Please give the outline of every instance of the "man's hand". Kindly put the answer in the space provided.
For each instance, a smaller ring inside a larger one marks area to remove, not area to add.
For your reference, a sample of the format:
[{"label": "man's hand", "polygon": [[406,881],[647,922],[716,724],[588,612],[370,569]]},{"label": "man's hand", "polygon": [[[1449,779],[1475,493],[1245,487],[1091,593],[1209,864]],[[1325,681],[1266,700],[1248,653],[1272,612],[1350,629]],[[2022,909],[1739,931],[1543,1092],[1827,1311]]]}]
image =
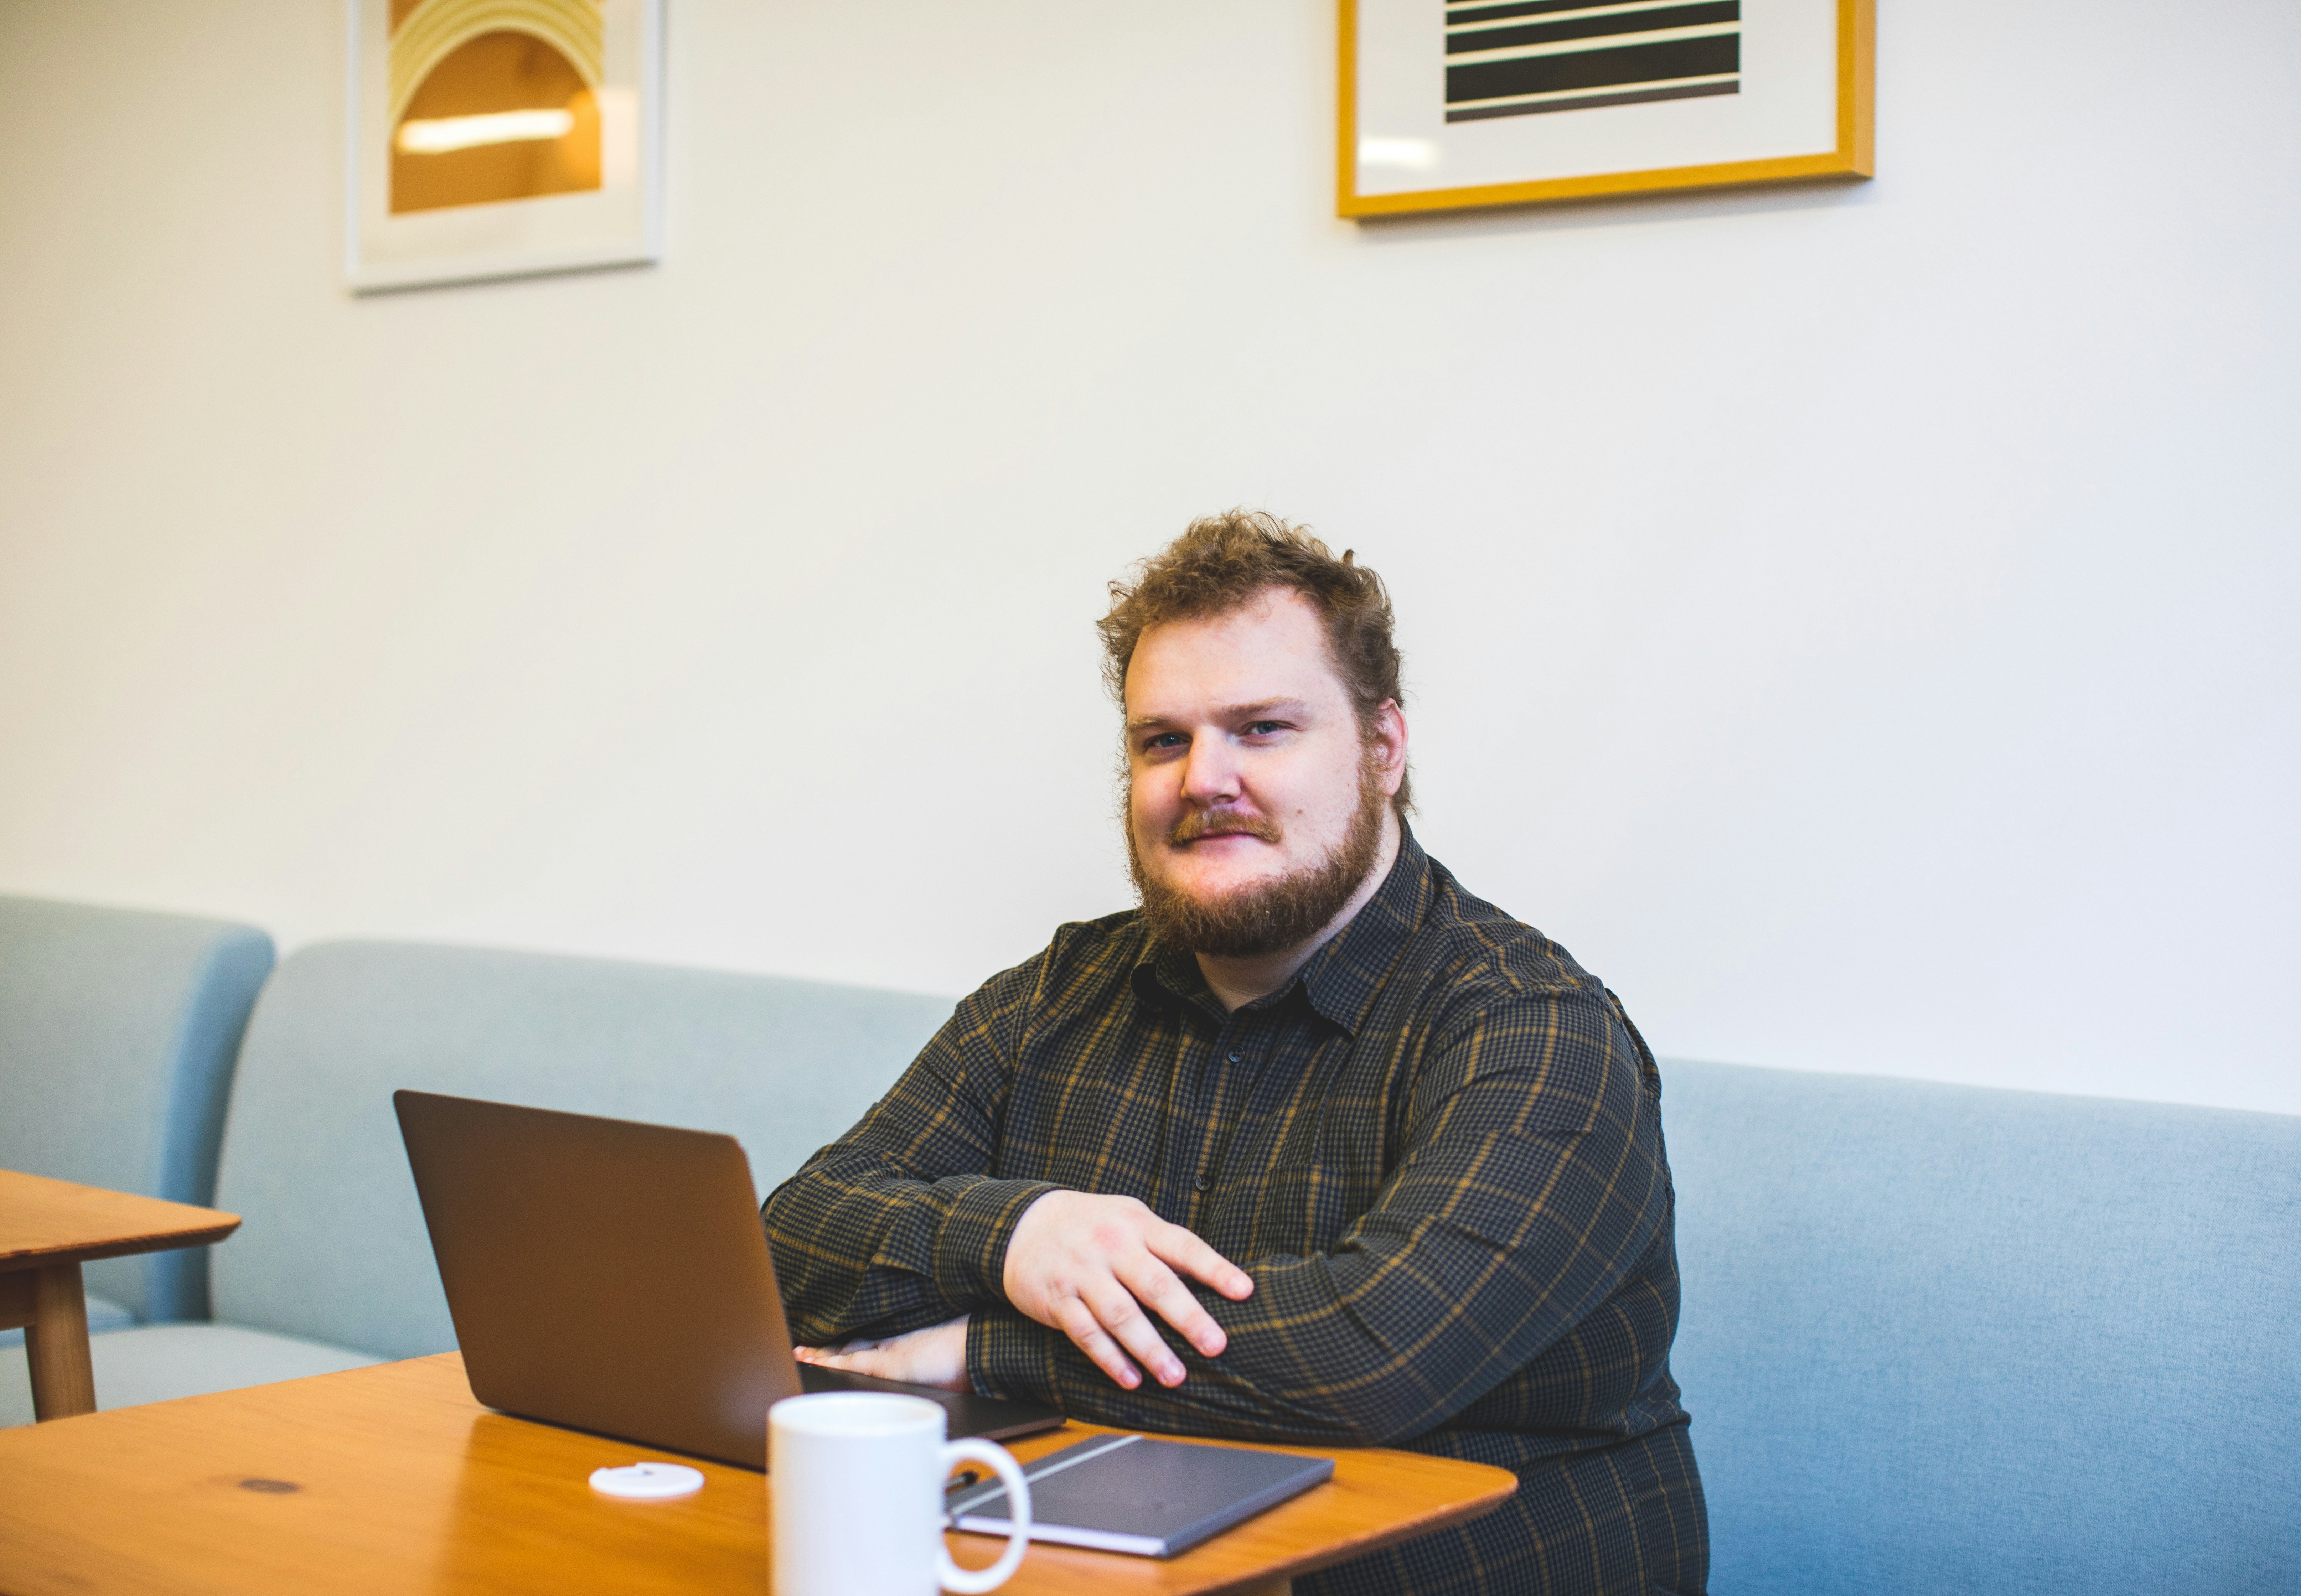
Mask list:
[{"label": "man's hand", "polygon": [[1015,1227],[1005,1258],[1002,1283],[1007,1299],[1025,1316],[1064,1333],[1118,1385],[1132,1390],[1140,1383],[1137,1358],[1167,1387],[1184,1378],[1184,1370],[1143,1309],[1153,1308],[1205,1357],[1220,1355],[1227,1337],[1177,1276],[1178,1270],[1235,1301],[1251,1295],[1253,1281],[1192,1232],[1162,1220],[1136,1199],[1056,1190],[1033,1201]]},{"label": "man's hand", "polygon": [[791,1351],[798,1361],[880,1378],[961,1391],[970,1389],[966,1363],[967,1318],[964,1316],[941,1324],[883,1340],[858,1340],[827,1349],[796,1345]]}]

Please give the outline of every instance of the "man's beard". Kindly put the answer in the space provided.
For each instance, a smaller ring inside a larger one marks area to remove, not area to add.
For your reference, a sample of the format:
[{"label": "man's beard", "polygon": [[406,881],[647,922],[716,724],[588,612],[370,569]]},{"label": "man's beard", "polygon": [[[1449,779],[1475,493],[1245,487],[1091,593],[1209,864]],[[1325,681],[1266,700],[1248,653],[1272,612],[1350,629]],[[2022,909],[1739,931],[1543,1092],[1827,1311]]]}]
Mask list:
[{"label": "man's beard", "polygon": [[[1125,825],[1130,873],[1140,898],[1143,922],[1157,941],[1183,952],[1222,957],[1261,957],[1296,948],[1326,927],[1363,884],[1379,851],[1389,799],[1374,766],[1362,765],[1360,801],[1346,834],[1321,862],[1284,876],[1201,899],[1145,872],[1130,823]],[[1281,829],[1268,818],[1194,810],[1176,825],[1168,840],[1178,844],[1199,837],[1243,832],[1276,842]]]}]

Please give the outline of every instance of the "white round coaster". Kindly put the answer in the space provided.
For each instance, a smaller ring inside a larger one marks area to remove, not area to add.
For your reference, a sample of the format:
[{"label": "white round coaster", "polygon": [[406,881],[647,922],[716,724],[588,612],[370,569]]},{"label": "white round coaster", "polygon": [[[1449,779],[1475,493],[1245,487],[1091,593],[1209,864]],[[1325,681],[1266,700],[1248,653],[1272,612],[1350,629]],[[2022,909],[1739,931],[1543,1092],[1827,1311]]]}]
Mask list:
[{"label": "white round coaster", "polygon": [[665,1462],[643,1461],[627,1466],[598,1468],[589,1476],[591,1489],[612,1497],[630,1499],[664,1499],[690,1495],[700,1490],[706,1482],[703,1473],[692,1467]]}]

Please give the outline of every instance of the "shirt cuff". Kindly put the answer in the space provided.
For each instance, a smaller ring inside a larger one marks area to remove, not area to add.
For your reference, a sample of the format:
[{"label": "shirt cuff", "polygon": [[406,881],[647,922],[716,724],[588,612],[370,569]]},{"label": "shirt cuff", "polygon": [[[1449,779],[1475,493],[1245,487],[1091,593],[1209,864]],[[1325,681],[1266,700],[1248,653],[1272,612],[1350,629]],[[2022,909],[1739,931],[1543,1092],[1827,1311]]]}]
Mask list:
[{"label": "shirt cuff", "polygon": [[969,1383],[978,1395],[1058,1406],[1052,1332],[1008,1306],[970,1315],[967,1329],[966,1359]]},{"label": "shirt cuff", "polygon": [[971,1182],[947,1211],[935,1241],[933,1265],[936,1286],[948,1302],[968,1307],[987,1302],[1004,1303],[1003,1265],[1011,1234],[1023,1212],[1041,1196],[1058,1188],[1050,1182],[983,1178]]}]

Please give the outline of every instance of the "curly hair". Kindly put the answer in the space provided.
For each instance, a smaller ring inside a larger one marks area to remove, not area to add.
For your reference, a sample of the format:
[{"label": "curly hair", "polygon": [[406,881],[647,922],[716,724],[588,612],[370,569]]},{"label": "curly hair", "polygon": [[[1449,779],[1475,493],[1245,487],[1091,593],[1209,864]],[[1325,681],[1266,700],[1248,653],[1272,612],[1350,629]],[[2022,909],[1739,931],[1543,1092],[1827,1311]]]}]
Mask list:
[{"label": "curly hair", "polygon": [[[1331,663],[1352,701],[1364,734],[1385,702],[1403,703],[1402,657],[1393,639],[1393,613],[1386,588],[1374,570],[1355,563],[1354,549],[1339,556],[1308,530],[1265,512],[1235,509],[1193,521],[1167,547],[1137,564],[1131,581],[1110,582],[1111,606],[1097,624],[1105,648],[1105,685],[1123,707],[1126,673],[1143,631],[1161,623],[1227,614],[1273,586],[1292,589],[1309,600],[1320,614]],[[1392,805],[1402,817],[1410,810],[1410,786],[1403,776]]]}]

